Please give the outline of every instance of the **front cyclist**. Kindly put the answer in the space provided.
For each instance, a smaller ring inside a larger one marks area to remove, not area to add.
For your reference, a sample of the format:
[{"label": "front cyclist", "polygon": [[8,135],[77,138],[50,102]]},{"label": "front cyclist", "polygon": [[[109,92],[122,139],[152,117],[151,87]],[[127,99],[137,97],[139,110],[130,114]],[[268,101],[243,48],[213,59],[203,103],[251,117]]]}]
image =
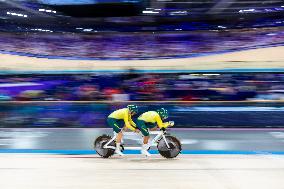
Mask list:
[{"label": "front cyclist", "polygon": [[136,124],[133,122],[132,117],[134,115],[138,113],[138,107],[135,105],[128,105],[127,108],[123,108],[115,111],[110,114],[107,119],[107,122],[109,126],[113,128],[114,132],[118,133],[117,134],[116,139],[116,148],[115,153],[119,154],[121,156],[125,155],[121,152],[120,147],[121,142],[123,135],[122,129],[126,130],[127,128],[133,131],[137,130],[136,129]]},{"label": "front cyclist", "polygon": [[141,132],[144,136],[143,143],[142,147],[141,152],[143,155],[150,156],[150,154],[148,151],[149,147],[148,142],[150,137],[149,134],[149,130],[156,130],[157,128],[157,126],[161,129],[169,127],[174,125],[174,122],[170,121],[171,122],[164,122],[162,121],[168,118],[168,112],[165,108],[161,108],[156,111],[149,111],[144,113],[138,117],[137,122],[137,127]]}]

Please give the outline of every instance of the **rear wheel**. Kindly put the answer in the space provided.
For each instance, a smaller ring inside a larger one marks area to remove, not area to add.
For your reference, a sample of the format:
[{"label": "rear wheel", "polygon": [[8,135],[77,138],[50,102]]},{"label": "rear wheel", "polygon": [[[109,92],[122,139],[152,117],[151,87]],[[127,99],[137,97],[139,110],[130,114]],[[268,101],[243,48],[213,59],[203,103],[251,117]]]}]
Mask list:
[{"label": "rear wheel", "polygon": [[176,138],[172,136],[165,136],[166,140],[169,145],[170,148],[168,148],[166,143],[163,137],[158,143],[157,147],[159,152],[163,157],[168,158],[173,158],[177,157],[180,153],[182,149],[180,141]]},{"label": "rear wheel", "polygon": [[[95,141],[94,144],[94,148],[99,155],[104,158],[108,158],[114,154],[115,150],[115,149],[109,148],[103,148],[104,145],[109,142],[112,138],[111,136],[107,135],[101,135],[103,136],[99,136]],[[116,144],[115,141],[113,141],[107,146],[113,147],[115,148]]]}]

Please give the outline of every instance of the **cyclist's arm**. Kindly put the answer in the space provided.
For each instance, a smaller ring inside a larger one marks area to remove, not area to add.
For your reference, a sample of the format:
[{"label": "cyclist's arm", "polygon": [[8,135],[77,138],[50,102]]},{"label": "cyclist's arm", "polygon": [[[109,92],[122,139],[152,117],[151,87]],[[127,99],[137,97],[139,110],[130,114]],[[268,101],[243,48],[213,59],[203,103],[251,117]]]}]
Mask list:
[{"label": "cyclist's arm", "polygon": [[135,128],[136,128],[136,124],[135,123],[132,119],[130,115],[129,120],[130,124]]},{"label": "cyclist's arm", "polygon": [[156,116],[156,121],[159,128],[166,128],[170,125],[169,124],[168,122],[163,123],[159,115]]},{"label": "cyclist's arm", "polygon": [[125,113],[124,118],[125,126],[130,129],[130,130],[135,131],[135,129],[129,122],[129,117],[128,113],[129,112]]}]

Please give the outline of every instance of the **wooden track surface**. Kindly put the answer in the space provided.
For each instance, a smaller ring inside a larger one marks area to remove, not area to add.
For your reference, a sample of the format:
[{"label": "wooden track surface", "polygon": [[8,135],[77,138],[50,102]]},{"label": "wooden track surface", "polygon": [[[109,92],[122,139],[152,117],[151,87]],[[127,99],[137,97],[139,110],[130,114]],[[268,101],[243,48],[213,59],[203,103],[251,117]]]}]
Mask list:
[{"label": "wooden track surface", "polygon": [[125,70],[131,68],[138,70],[172,70],[170,71],[179,70],[209,70],[232,69],[284,69],[284,46],[279,47],[274,47],[241,51],[237,52],[213,55],[201,57],[190,58],[170,59],[148,60],[119,60],[115,61],[81,60],[75,60],[53,59],[29,57],[13,55],[0,54],[0,70],[3,71],[95,71],[114,71]]},{"label": "wooden track surface", "polygon": [[149,188],[162,189],[249,189],[253,188],[260,189],[284,189],[284,156],[276,156],[264,155],[260,156],[250,155],[186,155],[180,156],[176,159],[169,160],[156,156],[147,159],[138,155],[131,155],[123,158],[115,157],[108,159],[103,159],[96,156],[70,156],[48,155],[20,155],[2,154],[0,157],[0,167],[1,189],[92,189],[96,188],[103,189],[126,189],[130,188],[141,189]]}]

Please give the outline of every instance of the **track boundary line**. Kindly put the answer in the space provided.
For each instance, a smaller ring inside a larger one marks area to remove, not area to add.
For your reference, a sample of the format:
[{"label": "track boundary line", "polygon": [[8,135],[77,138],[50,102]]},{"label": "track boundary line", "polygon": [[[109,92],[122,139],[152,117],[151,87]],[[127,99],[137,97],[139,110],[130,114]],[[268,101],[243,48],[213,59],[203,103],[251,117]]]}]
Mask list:
[{"label": "track boundary line", "polygon": [[[181,154],[188,155],[284,155],[284,151],[241,151],[235,150],[237,151],[229,150],[183,150]],[[0,154],[50,154],[71,155],[86,155],[95,154],[97,153],[93,150],[55,150],[35,149],[0,149]],[[127,154],[140,154],[140,150],[125,150],[124,153]],[[150,150],[151,155],[152,154],[158,154],[158,150]]]}]

